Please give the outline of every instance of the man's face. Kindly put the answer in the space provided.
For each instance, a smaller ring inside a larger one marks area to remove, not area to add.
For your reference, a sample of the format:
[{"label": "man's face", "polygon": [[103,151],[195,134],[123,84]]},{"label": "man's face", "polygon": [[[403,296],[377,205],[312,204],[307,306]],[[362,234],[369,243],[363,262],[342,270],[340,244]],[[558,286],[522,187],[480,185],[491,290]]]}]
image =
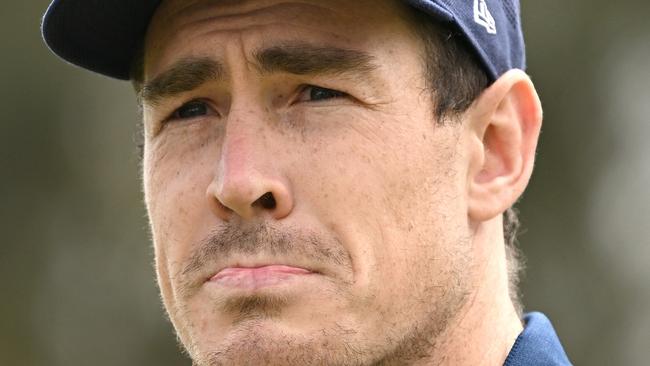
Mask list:
[{"label": "man's face", "polygon": [[144,190],[155,246],[156,268],[163,301],[181,340],[199,365],[240,364],[270,365],[313,364],[368,364],[421,358],[463,303],[472,282],[466,272],[472,261],[467,214],[465,144],[462,124],[435,124],[430,93],[425,88],[420,41],[411,33],[403,6],[396,2],[356,1],[179,1],[165,1],[153,18],[146,41],[144,107],[145,133]]}]

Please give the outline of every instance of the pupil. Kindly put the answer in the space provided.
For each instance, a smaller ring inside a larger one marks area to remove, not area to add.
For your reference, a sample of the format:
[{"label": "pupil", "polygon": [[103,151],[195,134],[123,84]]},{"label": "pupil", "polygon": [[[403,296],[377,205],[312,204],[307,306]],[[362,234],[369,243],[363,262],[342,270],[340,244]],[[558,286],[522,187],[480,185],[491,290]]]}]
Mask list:
[{"label": "pupil", "polygon": [[179,110],[178,116],[181,118],[190,118],[207,114],[207,109],[206,104],[198,102],[193,102],[195,103],[190,103],[185,106]]},{"label": "pupil", "polygon": [[326,99],[335,98],[341,96],[341,93],[333,90],[322,88],[313,87],[310,94],[311,100],[322,100]]}]

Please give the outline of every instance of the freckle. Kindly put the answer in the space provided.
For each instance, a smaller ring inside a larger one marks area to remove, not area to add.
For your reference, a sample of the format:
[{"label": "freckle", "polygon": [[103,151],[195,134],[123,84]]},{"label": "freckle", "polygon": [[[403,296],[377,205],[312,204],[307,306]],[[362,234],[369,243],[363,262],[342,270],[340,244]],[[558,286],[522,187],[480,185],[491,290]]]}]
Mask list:
[{"label": "freckle", "polygon": [[422,135],[423,139],[423,140],[427,140],[427,138],[425,134]]}]

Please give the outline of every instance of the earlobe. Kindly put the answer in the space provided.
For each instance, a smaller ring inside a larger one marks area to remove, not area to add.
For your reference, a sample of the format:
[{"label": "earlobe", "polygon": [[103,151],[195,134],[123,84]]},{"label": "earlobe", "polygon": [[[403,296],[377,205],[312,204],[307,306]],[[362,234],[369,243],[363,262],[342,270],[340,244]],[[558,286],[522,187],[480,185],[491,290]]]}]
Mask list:
[{"label": "earlobe", "polygon": [[532,173],[536,148],[542,121],[541,104],[530,78],[522,70],[511,70],[502,76],[479,97],[475,104],[470,123],[471,145],[470,163],[468,171],[468,214],[471,220],[478,222],[489,220],[502,213],[514,204],[524,191]]}]

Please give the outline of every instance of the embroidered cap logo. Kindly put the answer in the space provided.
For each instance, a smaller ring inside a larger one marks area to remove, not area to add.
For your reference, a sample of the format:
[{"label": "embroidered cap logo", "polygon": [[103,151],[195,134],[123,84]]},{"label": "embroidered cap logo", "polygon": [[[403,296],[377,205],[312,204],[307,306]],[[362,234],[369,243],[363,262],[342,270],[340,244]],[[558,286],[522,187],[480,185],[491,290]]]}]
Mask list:
[{"label": "embroidered cap logo", "polygon": [[478,24],[486,28],[487,32],[491,34],[497,34],[496,23],[488,8],[485,0],[474,0],[474,21]]}]

